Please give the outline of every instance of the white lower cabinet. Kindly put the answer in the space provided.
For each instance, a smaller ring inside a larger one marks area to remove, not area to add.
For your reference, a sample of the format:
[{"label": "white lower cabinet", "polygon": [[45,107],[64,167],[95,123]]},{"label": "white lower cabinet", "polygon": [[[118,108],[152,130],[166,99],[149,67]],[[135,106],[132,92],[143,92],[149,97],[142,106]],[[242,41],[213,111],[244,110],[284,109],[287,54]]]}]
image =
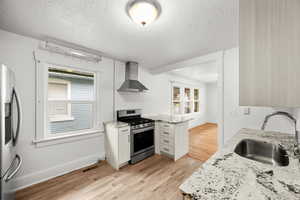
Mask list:
[{"label": "white lower cabinet", "polygon": [[128,127],[124,129],[119,129],[119,141],[118,139],[119,145],[119,159],[118,159],[120,164],[127,162],[130,160],[130,134],[129,127]]},{"label": "white lower cabinet", "polygon": [[115,127],[112,125],[107,125],[106,128],[106,137],[105,143],[106,155],[106,159],[109,164],[114,168],[118,170],[120,167],[126,164],[130,161],[130,147],[131,149],[130,142],[130,127],[128,126],[123,127],[119,128]]},{"label": "white lower cabinet", "polygon": [[156,153],[161,154],[168,156],[172,158],[176,161],[177,160],[188,153],[188,142],[189,144],[188,138],[189,140],[188,133],[188,122],[185,122],[173,124],[165,122],[156,122],[156,145]]}]

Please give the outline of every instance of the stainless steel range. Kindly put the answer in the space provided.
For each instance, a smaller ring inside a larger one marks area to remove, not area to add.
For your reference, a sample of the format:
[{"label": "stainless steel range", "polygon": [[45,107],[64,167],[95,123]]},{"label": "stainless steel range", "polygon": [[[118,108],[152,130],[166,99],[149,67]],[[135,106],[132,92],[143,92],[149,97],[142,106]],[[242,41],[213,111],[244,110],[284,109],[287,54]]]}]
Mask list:
[{"label": "stainless steel range", "polygon": [[133,164],[138,162],[150,156],[154,155],[155,151],[154,144],[154,121],[150,119],[142,118],[141,115],[141,109],[135,109],[131,110],[121,110],[117,111],[117,120],[123,122],[130,124],[131,130],[131,159],[130,163]]}]

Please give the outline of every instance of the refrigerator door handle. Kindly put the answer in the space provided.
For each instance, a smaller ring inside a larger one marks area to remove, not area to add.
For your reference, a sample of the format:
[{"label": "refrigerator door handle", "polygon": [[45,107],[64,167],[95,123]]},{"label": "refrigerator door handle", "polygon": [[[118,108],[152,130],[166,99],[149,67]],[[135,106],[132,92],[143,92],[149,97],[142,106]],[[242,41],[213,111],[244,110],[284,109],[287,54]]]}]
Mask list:
[{"label": "refrigerator door handle", "polygon": [[[16,145],[19,135],[20,130],[21,116],[21,111],[19,99],[15,89],[14,87],[12,93],[12,98],[11,102],[13,105],[13,101],[14,99],[16,100],[17,112],[18,119],[17,126],[15,134],[13,132],[12,138],[13,136],[12,141],[14,146]],[[11,119],[13,120],[13,116]],[[12,111],[11,113],[13,113]]]},{"label": "refrigerator door handle", "polygon": [[9,173],[5,179],[5,182],[7,182],[11,180],[17,173],[20,169],[22,164],[22,158],[17,154],[15,158],[7,172],[10,172],[12,167],[16,166],[15,165],[16,159],[18,163],[16,168],[10,173]]}]

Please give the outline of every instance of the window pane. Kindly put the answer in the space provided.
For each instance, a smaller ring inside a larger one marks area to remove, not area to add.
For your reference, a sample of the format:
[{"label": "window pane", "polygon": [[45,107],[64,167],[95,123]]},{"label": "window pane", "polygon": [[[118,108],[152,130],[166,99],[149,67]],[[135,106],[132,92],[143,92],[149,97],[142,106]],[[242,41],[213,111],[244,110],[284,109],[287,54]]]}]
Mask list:
[{"label": "window pane", "polygon": [[181,114],[180,109],[180,103],[178,102],[174,102],[173,105],[173,110],[174,114]]},{"label": "window pane", "polygon": [[94,100],[94,80],[92,79],[74,79],[72,82],[71,89],[72,93],[71,94],[71,100]]},{"label": "window pane", "polygon": [[185,104],[184,111],[185,109],[185,114],[191,113],[192,108],[191,110],[191,104],[192,106],[191,102],[186,102]]},{"label": "window pane", "polygon": [[194,89],[194,100],[199,100],[199,90],[198,89]]},{"label": "window pane", "polygon": [[199,112],[199,102],[194,102],[194,112]]},{"label": "window pane", "polygon": [[[94,74],[75,70],[56,67],[50,67],[48,71],[48,117],[49,123],[48,130],[49,134],[55,134],[73,132],[77,132],[83,130],[90,129],[94,128],[94,121],[93,108],[95,95],[94,78]],[[84,102],[77,102],[79,101],[86,101]]]},{"label": "window pane", "polygon": [[67,100],[68,98],[68,84],[66,83],[60,83],[50,82],[52,80],[50,80],[48,86],[48,99],[54,99]]},{"label": "window pane", "polygon": [[191,92],[190,88],[185,88],[185,98],[186,102],[188,99],[189,101],[191,96]]},{"label": "window pane", "polygon": [[88,104],[69,103],[70,109],[70,115],[55,115],[57,116],[51,118],[51,116],[50,115],[49,128],[49,133],[51,134],[55,134],[69,132],[78,131],[88,129],[92,129],[93,127],[93,105],[92,103]]},{"label": "window pane", "polygon": [[71,70],[73,69],[64,70],[56,68],[49,68],[48,99],[62,99],[67,100],[65,99],[74,100],[87,100],[89,101],[94,100],[94,74],[85,72],[77,71]]},{"label": "window pane", "polygon": [[178,87],[173,87],[173,101],[179,101],[180,99],[180,88]]},{"label": "window pane", "polygon": [[68,103],[64,102],[53,102],[49,101],[48,104],[48,113],[50,117],[51,119],[51,117],[55,117],[57,115],[68,115],[68,111],[69,111],[68,107]]}]

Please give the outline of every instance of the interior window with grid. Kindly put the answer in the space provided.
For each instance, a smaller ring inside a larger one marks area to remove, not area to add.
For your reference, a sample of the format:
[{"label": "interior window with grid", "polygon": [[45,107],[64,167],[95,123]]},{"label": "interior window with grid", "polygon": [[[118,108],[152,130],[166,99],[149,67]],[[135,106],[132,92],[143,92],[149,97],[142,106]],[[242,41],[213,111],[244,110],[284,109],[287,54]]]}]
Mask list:
[{"label": "interior window with grid", "polygon": [[95,124],[95,115],[94,111],[95,103],[95,74],[91,72],[86,72],[75,70],[71,68],[66,68],[52,67],[52,66],[48,68],[48,92],[47,90],[48,97],[47,101],[48,113],[48,132],[50,135],[67,134],[79,133],[84,130],[94,129]]},{"label": "interior window with grid", "polygon": [[197,88],[193,88],[178,86],[173,86],[172,89],[172,108],[173,112],[172,113],[176,115],[183,114],[187,114],[198,113],[200,109],[200,102],[199,91],[201,91]]}]

